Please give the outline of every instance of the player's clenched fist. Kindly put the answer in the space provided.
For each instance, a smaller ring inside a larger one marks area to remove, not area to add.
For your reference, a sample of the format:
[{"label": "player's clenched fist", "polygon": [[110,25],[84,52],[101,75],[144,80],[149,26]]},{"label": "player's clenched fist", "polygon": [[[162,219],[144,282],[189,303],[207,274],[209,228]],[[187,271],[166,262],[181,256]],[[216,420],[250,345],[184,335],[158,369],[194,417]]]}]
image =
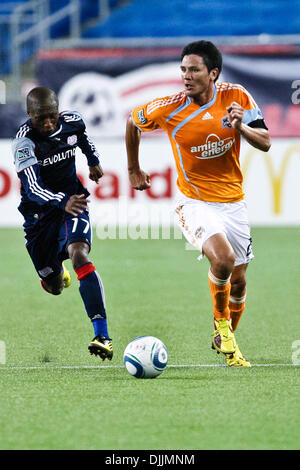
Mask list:
[{"label": "player's clenched fist", "polygon": [[70,197],[66,204],[65,208],[65,212],[69,213],[75,216],[79,214],[85,212],[83,211],[87,208],[87,204],[91,201],[87,199],[86,198],[84,194],[78,195],[75,194]]},{"label": "player's clenched fist", "polygon": [[98,184],[99,180],[103,175],[103,171],[101,165],[99,164],[95,166],[90,166],[89,169],[89,177],[90,179]]},{"label": "player's clenched fist", "polygon": [[145,190],[151,187],[150,179],[149,175],[142,170],[137,170],[133,171],[129,171],[129,179],[131,184],[134,189],[139,190]]},{"label": "player's clenched fist", "polygon": [[226,108],[228,113],[228,116],[231,126],[236,129],[239,130],[241,126],[244,110],[241,105],[235,102],[232,102],[231,105]]}]

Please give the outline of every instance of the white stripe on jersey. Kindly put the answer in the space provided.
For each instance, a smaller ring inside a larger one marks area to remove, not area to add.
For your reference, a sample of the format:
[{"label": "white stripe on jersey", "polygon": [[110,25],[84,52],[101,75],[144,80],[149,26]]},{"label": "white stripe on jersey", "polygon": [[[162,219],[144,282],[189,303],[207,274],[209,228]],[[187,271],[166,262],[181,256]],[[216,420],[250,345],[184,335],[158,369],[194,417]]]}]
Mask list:
[{"label": "white stripe on jersey", "polygon": [[34,194],[42,198],[43,200],[48,201],[53,200],[57,200],[61,202],[65,195],[64,193],[60,192],[56,194],[51,192],[51,191],[44,189],[37,183],[37,180],[35,172],[34,172],[32,167],[29,167],[24,170],[24,172],[27,177],[29,185],[29,187],[33,194]]},{"label": "white stripe on jersey", "polygon": [[30,128],[27,124],[23,124],[25,125],[21,126],[19,130],[16,135],[16,138],[20,138],[23,137],[29,132]]},{"label": "white stripe on jersey", "polygon": [[98,158],[100,158],[100,156],[93,142],[92,142],[88,136],[87,132],[85,130],[84,135],[86,136],[87,140],[88,143],[91,149],[94,153],[94,155]]},{"label": "white stripe on jersey", "polygon": [[185,95],[185,94],[183,91],[182,93],[174,95],[168,98],[164,99],[159,99],[147,105],[147,113],[148,115],[155,111],[158,108],[162,107],[167,106],[170,104],[175,103],[182,100]]},{"label": "white stripe on jersey", "polygon": [[218,91],[225,91],[231,89],[235,89],[240,90],[247,95],[251,104],[253,108],[258,108],[258,106],[255,101],[251,95],[242,85],[236,84],[232,84],[228,82],[219,82],[221,83],[217,83],[216,86]]},{"label": "white stripe on jersey", "polygon": [[53,193],[52,191],[45,189],[39,186],[37,182],[37,177],[31,165],[28,169],[31,174],[33,183],[36,188],[44,193],[45,195],[50,197],[50,199],[56,199],[60,201],[64,198],[65,194],[62,192],[57,193]]},{"label": "white stripe on jersey", "polygon": [[66,111],[60,114],[63,118],[65,122],[74,122],[82,120],[81,114],[75,111],[71,111],[71,112]]},{"label": "white stripe on jersey", "polygon": [[29,185],[29,187],[32,193],[38,196],[44,200],[47,201],[51,200],[48,198],[50,197],[45,197],[42,192],[42,191],[35,190],[34,184],[32,180],[32,177],[28,169],[25,169],[24,172],[27,177]]},{"label": "white stripe on jersey", "polygon": [[102,297],[104,308],[106,308],[106,304],[105,293],[103,283],[101,278],[97,271],[95,271],[96,276],[98,280],[99,285]]}]

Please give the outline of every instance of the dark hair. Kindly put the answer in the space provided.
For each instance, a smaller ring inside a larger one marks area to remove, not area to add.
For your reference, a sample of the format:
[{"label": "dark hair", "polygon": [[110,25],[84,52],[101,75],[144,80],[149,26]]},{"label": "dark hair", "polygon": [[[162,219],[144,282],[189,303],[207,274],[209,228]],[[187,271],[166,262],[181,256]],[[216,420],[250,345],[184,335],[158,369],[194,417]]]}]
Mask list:
[{"label": "dark hair", "polygon": [[208,72],[217,67],[219,71],[216,81],[222,69],[222,54],[214,44],[209,41],[201,40],[199,41],[193,42],[185,46],[181,54],[181,62],[183,57],[187,55],[193,54],[198,55],[202,57],[206,66],[207,66]]}]

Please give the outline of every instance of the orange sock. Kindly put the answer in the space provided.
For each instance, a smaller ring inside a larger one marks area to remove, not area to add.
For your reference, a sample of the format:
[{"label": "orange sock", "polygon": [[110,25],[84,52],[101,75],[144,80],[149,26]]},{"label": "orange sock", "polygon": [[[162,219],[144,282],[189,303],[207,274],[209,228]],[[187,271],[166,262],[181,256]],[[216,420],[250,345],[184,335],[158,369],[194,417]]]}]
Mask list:
[{"label": "orange sock", "polygon": [[211,296],[213,304],[213,313],[216,320],[224,317],[228,320],[230,320],[230,316],[229,301],[231,285],[230,282],[230,277],[224,280],[216,278],[209,269],[208,277]]},{"label": "orange sock", "polygon": [[245,307],[246,293],[244,296],[240,298],[236,298],[232,296],[230,296],[229,300],[230,316],[232,320],[232,328],[234,332],[237,328],[238,324],[244,311]]}]

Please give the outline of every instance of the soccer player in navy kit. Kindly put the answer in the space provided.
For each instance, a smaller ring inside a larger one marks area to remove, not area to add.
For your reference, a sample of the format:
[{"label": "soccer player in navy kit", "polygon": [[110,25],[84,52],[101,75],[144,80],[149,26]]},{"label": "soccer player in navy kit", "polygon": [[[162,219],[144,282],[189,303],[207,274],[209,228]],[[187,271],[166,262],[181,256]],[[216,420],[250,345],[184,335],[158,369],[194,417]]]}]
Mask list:
[{"label": "soccer player in navy kit", "polygon": [[30,91],[27,97],[27,112],[30,119],[20,127],[13,142],[14,163],[21,183],[21,202],[18,208],[24,218],[24,227],[27,249],[41,281],[42,287],[49,293],[57,295],[70,284],[70,275],[63,265],[64,260],[70,258],[79,281],[79,289],[87,314],[91,320],[94,328],[94,338],[88,346],[90,353],[111,360],[113,355],[112,343],[108,333],[104,290],[101,278],[89,258],[89,253],[91,246],[91,229],[88,211],[89,193],[83,186],[76,174],[75,159],[77,145],[86,156],[89,168],[89,178],[97,183],[103,174],[99,161],[99,156],[94,145],[87,136],[84,123],[79,113],[73,111],[60,113],[58,109],[58,99],[53,90],[45,87],[37,87]]}]

